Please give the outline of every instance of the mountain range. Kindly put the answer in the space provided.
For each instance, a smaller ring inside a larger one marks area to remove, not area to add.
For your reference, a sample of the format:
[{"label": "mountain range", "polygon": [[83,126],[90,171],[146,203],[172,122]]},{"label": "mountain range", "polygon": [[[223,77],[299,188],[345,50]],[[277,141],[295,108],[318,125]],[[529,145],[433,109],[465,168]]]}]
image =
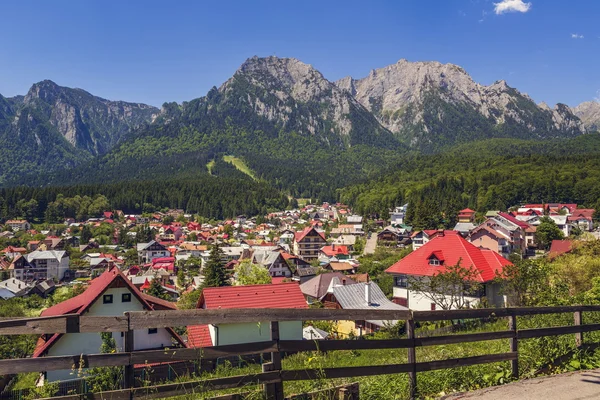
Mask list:
[{"label": "mountain range", "polygon": [[[168,176],[198,173],[213,174],[205,165],[225,154],[232,154],[243,159],[263,179],[283,190],[292,183],[298,195],[314,190],[307,187],[318,181],[328,190],[365,176],[393,165],[398,153],[417,152],[432,153],[444,151],[454,145],[495,138],[551,140],[572,138],[598,129],[600,125],[600,103],[586,102],[572,109],[561,103],[552,108],[543,103],[537,104],[529,97],[501,80],[487,86],[477,83],[459,66],[434,62],[409,62],[405,60],[371,72],[364,78],[347,77],[333,83],[311,66],[293,58],[253,57],[244,62],[234,75],[218,88],[211,89],[206,96],[182,103],[166,103],[159,109],[143,104],[104,100],[80,89],[62,87],[50,81],[35,83],[26,95],[0,99],[0,184],[64,184],[133,179],[151,179],[161,174]],[[323,171],[323,163],[333,165],[329,171]]]}]

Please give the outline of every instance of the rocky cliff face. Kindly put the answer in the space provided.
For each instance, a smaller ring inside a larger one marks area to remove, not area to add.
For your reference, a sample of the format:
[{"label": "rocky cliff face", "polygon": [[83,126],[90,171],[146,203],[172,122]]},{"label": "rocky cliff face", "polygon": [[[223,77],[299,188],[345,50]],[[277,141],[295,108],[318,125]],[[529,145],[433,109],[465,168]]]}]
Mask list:
[{"label": "rocky cliff face", "polygon": [[249,108],[258,116],[270,121],[286,131],[294,131],[298,133],[318,136],[330,145],[350,146],[361,143],[365,144],[391,146],[397,143],[391,134],[351,95],[323,77],[321,73],[311,66],[293,58],[283,58],[269,57],[263,58],[253,57],[245,62],[232,77],[219,88],[218,104],[227,104],[240,108]]},{"label": "rocky cliff face", "polygon": [[594,131],[600,131],[600,102],[596,101],[588,101],[590,102],[585,102],[579,105],[573,109],[574,114],[579,117],[589,130]]},{"label": "rocky cliff face", "polygon": [[40,114],[74,147],[85,150],[93,155],[102,154],[109,150],[127,133],[145,123],[151,123],[153,116],[160,110],[144,104],[128,103],[120,101],[110,101],[92,95],[84,90],[61,87],[50,81],[46,80],[33,85],[22,101],[22,104],[16,113],[16,119],[21,118],[24,112],[32,110]]},{"label": "rocky cliff face", "polygon": [[337,86],[351,94],[387,128],[415,146],[434,147],[452,142],[501,136],[531,138],[569,137],[584,133],[585,129],[579,119],[565,106],[559,105],[553,109],[537,106],[532,99],[511,87],[503,80],[488,86],[478,84],[459,66],[434,62],[411,62],[401,60],[395,64],[371,71],[367,77],[360,79],[348,77],[336,82]]}]

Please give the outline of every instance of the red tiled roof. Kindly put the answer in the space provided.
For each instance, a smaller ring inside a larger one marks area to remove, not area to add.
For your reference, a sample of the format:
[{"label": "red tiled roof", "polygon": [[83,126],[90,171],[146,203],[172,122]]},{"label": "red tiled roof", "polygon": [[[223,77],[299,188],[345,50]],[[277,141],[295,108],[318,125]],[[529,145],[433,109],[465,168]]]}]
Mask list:
[{"label": "red tiled roof", "polygon": [[214,309],[247,308],[308,308],[306,302],[298,284],[294,283],[284,283],[276,285],[269,284],[208,288],[204,289],[198,303],[198,308]]},{"label": "red tiled roof", "polygon": [[519,220],[510,214],[502,212],[501,212],[497,214],[507,220],[523,229],[526,229],[530,225],[525,222]]},{"label": "red tiled roof", "polygon": [[194,348],[213,347],[208,325],[196,325],[187,327],[188,339],[188,347]]},{"label": "red tiled roof", "polygon": [[469,208],[466,208],[458,212],[461,214],[470,214],[475,213],[475,211]]},{"label": "red tiled roof", "polygon": [[323,233],[316,231],[317,230],[313,228],[315,227],[308,227],[303,230],[295,233],[295,240],[298,242],[302,240],[307,234],[314,230],[323,240],[326,240],[323,234]]},{"label": "red tiled roof", "polygon": [[327,246],[324,246],[321,250],[323,253],[330,257],[338,255],[348,255],[349,253],[347,246],[339,245],[331,245]]},{"label": "red tiled roof", "polygon": [[[412,275],[417,276],[432,276],[438,273],[445,271],[446,266],[452,266],[458,264],[459,259],[462,267],[474,267],[478,272],[477,279],[481,282],[487,282],[493,280],[497,271],[501,271],[505,265],[511,265],[510,262],[491,250],[483,249],[479,248],[468,242],[461,236],[455,233],[442,236],[437,236],[421,247],[394,264],[386,270],[387,273]],[[440,255],[444,260],[443,264],[439,266],[429,264],[429,259],[432,254]]]},{"label": "red tiled roof", "polygon": [[573,241],[569,240],[553,240],[550,247],[549,256],[550,258],[554,258],[567,253],[571,252],[573,249]]}]

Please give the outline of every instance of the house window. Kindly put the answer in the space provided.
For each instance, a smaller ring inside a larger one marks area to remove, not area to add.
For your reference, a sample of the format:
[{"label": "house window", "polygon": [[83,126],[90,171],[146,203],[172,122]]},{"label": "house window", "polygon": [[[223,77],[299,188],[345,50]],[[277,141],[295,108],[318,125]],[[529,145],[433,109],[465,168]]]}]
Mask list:
[{"label": "house window", "polygon": [[435,311],[436,309],[436,303],[431,303],[431,311]]},{"label": "house window", "polygon": [[158,330],[157,328],[149,328],[148,330],[148,334],[157,334]]},{"label": "house window", "polygon": [[122,301],[123,303],[127,302],[131,302],[131,293],[123,293],[122,296]]},{"label": "house window", "polygon": [[112,304],[113,302],[113,296],[112,294],[108,294],[103,296],[103,303],[106,304]]},{"label": "house window", "polygon": [[441,265],[440,260],[439,260],[435,258],[431,258],[430,260],[429,258],[429,265],[437,266]]},{"label": "house window", "polygon": [[394,278],[395,280],[395,286],[400,287],[406,288],[408,285],[408,279],[406,275],[399,275]]}]

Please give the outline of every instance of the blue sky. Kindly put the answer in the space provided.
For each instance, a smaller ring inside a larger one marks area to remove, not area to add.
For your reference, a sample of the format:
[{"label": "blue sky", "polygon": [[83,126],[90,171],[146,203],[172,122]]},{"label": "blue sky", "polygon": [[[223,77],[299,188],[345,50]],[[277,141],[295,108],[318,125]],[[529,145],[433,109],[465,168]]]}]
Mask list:
[{"label": "blue sky", "polygon": [[295,57],[316,67],[331,81],[345,76],[364,77],[371,69],[382,67],[403,58],[413,61],[433,60],[461,65],[479,82],[486,84],[502,79],[538,101],[573,105],[600,97],[600,0],[486,0],[296,1],[137,1],[15,0],[3,2],[0,13],[0,29],[3,40],[0,49],[0,92],[6,97],[25,93],[34,82],[49,78],[61,85],[82,88],[101,97],[146,103],[159,106],[166,101],[183,101],[202,96],[213,86],[218,86],[234,73],[242,62],[253,55]]}]

